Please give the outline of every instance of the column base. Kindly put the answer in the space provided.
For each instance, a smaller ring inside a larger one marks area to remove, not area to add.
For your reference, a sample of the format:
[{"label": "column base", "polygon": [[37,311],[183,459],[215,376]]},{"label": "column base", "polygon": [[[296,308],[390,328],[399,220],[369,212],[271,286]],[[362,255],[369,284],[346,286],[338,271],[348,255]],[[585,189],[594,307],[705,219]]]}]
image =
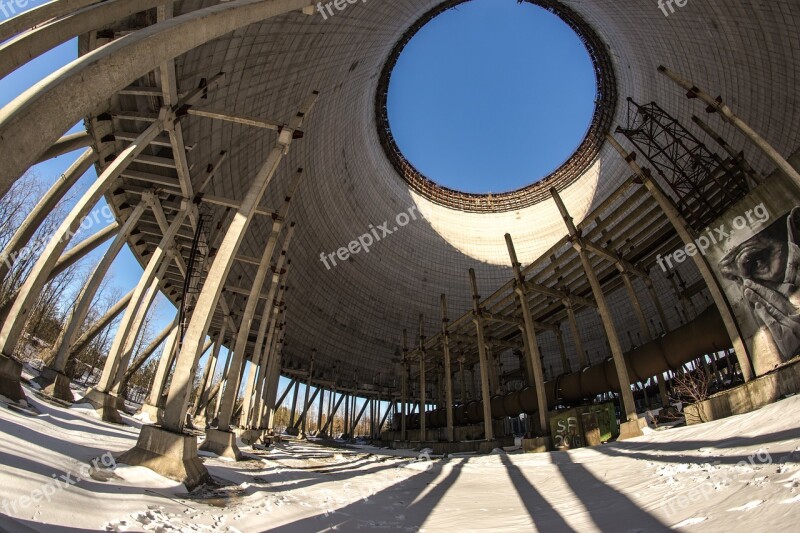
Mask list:
[{"label": "column base", "polygon": [[150,424],[155,424],[160,425],[163,421],[163,409],[148,403],[144,403],[139,411],[138,415],[147,415]]},{"label": "column base", "polygon": [[251,446],[259,440],[263,434],[263,430],[253,429],[238,429],[234,432],[241,440]]},{"label": "column base", "polygon": [[197,415],[192,420],[192,424],[194,428],[202,429],[206,429],[210,427],[207,419],[205,415]]},{"label": "column base", "polygon": [[628,421],[620,424],[620,434],[616,441],[621,441],[644,435],[641,429],[647,425],[645,418],[637,418],[637,419]]},{"label": "column base", "polygon": [[522,448],[524,453],[542,453],[550,451],[552,448],[551,436],[542,436],[544,437],[522,438]]},{"label": "column base", "polygon": [[116,458],[116,462],[133,466],[142,466],[148,468],[161,475],[184,484],[189,491],[212,481],[211,477],[202,462],[197,453],[196,437],[184,434],[175,433],[154,425],[146,425],[142,428],[136,445]]},{"label": "column base", "polygon": [[117,409],[117,404],[118,398],[106,392],[99,391],[91,387],[86,393],[84,397],[77,401],[78,404],[85,403],[91,404],[104,421],[120,424],[122,424],[122,420]]},{"label": "column base", "polygon": [[33,380],[41,387],[41,392],[56,399],[72,403],[75,401],[74,397],[70,388],[70,379],[63,373],[46,366],[43,367],[39,377]]},{"label": "column base", "polygon": [[22,364],[14,359],[4,355],[0,354],[0,395],[4,396],[10,400],[17,402],[26,399],[21,383]]},{"label": "column base", "polygon": [[221,431],[214,429],[209,429],[206,433],[206,437],[199,447],[200,450],[210,452],[222,457],[226,457],[237,461],[242,460],[242,453],[238,448],[236,442],[236,436],[233,432]]}]

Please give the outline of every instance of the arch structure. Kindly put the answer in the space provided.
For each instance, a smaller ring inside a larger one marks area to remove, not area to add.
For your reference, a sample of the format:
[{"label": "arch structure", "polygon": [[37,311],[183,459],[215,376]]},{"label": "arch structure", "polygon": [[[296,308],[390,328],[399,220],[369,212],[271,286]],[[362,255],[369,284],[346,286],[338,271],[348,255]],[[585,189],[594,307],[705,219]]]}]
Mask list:
[{"label": "arch structure", "polygon": [[[238,457],[234,431],[256,439],[272,427],[274,409],[291,398],[292,428],[305,429],[309,404],[328,395],[328,413],[346,412],[345,433],[352,433],[359,416],[353,396],[388,405],[371,431],[376,439],[391,413],[390,441],[502,440],[504,419],[526,413],[526,430],[548,446],[550,408],[612,397],[620,406],[624,435],[638,432],[637,406],[656,392],[665,403],[671,373],[694,361],[746,382],[775,368],[800,349],[777,340],[762,342],[770,327],[749,316],[736,285],[745,278],[729,255],[741,245],[732,238],[710,241],[716,228],[734,224],[753,238],[768,220],[794,228],[790,205],[796,198],[800,111],[792,97],[800,81],[800,43],[788,21],[800,19],[800,5],[792,0],[753,3],[697,2],[671,10],[636,1],[537,0],[529,2],[559,15],[578,33],[591,54],[598,81],[595,117],[582,145],[564,165],[539,183],[496,197],[466,194],[443,188],[413,169],[392,141],[385,110],[389,75],[402,47],[424,23],[462,0],[397,0],[390,2],[312,4],[309,0],[119,0],[71,2],[56,0],[0,25],[0,71],[7,74],[61,42],[77,37],[79,58],[23,91],[0,111],[0,190],[5,191],[34,163],[79,148],[85,151],[29,217],[3,255],[8,258],[25,246],[42,217],[91,165],[99,176],[72,209],[3,313],[0,334],[0,393],[20,399],[18,348],[28,316],[42,287],[67,264],[114,237],[70,314],[42,375],[45,392],[70,400],[67,366],[90,337],[113,322],[119,324],[99,381],[85,396],[107,419],[116,420],[127,381],[156,348],[134,353],[137,336],[159,290],[176,306],[175,319],[157,338],[165,347],[142,410],[158,425],[148,425],[124,462],[149,466],[193,486],[208,480],[186,427],[209,425],[204,449]],[[94,324],[85,324],[93,297],[121,247],[127,244],[145,272],[133,291]],[[117,221],[83,248],[67,248],[71,235],[101,199],[108,203]],[[211,384],[222,345],[230,350],[223,383]],[[300,382],[318,391],[297,409]],[[177,443],[187,448],[181,460],[168,453]],[[293,380],[280,396],[279,376]],[[66,136],[82,120],[83,132]]]}]

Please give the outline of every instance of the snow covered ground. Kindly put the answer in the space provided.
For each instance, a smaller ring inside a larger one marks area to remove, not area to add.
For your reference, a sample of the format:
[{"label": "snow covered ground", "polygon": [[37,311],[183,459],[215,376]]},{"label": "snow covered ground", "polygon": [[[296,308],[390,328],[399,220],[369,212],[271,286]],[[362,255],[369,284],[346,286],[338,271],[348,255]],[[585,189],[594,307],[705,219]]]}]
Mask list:
[{"label": "snow covered ground", "polygon": [[114,463],[108,452],[119,453],[134,445],[140,422],[124,416],[131,428],[104,423],[82,409],[67,409],[46,404],[27,391],[38,415],[0,405],[0,529],[14,532],[137,531],[218,531],[222,532],[363,530],[408,531],[664,531],[796,531],[800,510],[800,396],[787,399],[756,412],[699,426],[655,432],[639,439],[572,451],[543,454],[500,453],[429,459],[365,446],[352,449],[327,448],[311,443],[289,442],[269,450],[246,448],[249,460],[236,463],[213,457],[202,458],[219,486],[188,495],[184,487],[144,469],[125,466],[108,469],[103,465]]}]

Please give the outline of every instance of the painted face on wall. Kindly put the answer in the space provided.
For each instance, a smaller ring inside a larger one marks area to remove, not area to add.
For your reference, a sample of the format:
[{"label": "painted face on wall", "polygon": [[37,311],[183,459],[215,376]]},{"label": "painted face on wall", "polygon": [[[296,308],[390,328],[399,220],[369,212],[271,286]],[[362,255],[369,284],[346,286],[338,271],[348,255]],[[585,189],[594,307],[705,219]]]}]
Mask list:
[{"label": "painted face on wall", "polygon": [[784,360],[794,357],[800,350],[800,309],[798,269],[800,262],[800,207],[795,207],[788,216],[780,219],[761,232],[735,247],[719,263],[719,270],[725,278],[735,282],[742,291],[743,301],[749,308],[756,323],[769,333]]}]

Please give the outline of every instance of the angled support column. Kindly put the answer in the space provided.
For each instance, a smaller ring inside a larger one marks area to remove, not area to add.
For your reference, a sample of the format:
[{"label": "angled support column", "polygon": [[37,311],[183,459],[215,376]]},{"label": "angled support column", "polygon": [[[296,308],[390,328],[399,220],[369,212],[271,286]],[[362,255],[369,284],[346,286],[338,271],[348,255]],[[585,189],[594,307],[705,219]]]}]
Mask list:
[{"label": "angled support column", "polygon": [[316,429],[318,434],[322,426],[323,415],[324,403],[325,392],[323,389],[320,395],[320,399],[318,408],[317,421]]},{"label": "angled support column", "polygon": [[146,416],[149,423],[160,423],[162,418],[163,413],[161,410],[161,400],[163,393],[175,355],[179,329],[176,324],[172,329],[168,337],[157,366],[150,392],[147,399],[141,409],[141,413]]},{"label": "angled support column", "polygon": [[655,290],[651,277],[642,278],[644,282],[661,322],[663,334],[670,331],[670,325],[667,319],[660,299]]},{"label": "angled support column", "polygon": [[[277,356],[275,352],[275,346],[278,339],[279,319],[284,307],[283,299],[286,288],[286,282],[291,261],[287,259],[289,247],[295,230],[295,224],[291,223],[287,230],[279,256],[272,270],[269,288],[265,301],[264,308],[256,339],[253,359],[254,365],[263,370],[262,377],[271,375],[269,369],[270,365],[277,362]],[[254,367],[252,367],[245,389],[245,399],[242,418],[243,424],[248,427],[257,427],[261,419],[261,399],[263,395],[264,379],[255,380]],[[271,255],[277,243],[277,238],[280,226],[276,230],[273,223],[273,232],[267,245],[267,252]],[[283,205],[287,208],[280,213],[285,216],[288,209],[290,194]],[[300,177],[300,171],[294,175]],[[290,184],[290,190],[293,194],[293,188]]]},{"label": "angled support column", "polygon": [[227,331],[227,320],[223,319],[222,324],[211,354],[205,366],[199,392],[197,395],[191,411],[194,418],[193,423],[195,427],[199,426],[204,427],[207,425],[207,417],[203,414],[209,401],[209,396],[211,384],[218,360],[221,348],[224,343],[225,335]]},{"label": "angled support column", "polygon": [[0,254],[0,280],[4,280],[14,260],[28,244],[40,226],[69,190],[86,172],[99,159],[92,149],[88,149],[67,169],[38,202],[15,232]]},{"label": "angled support column", "polygon": [[592,265],[581,235],[575,225],[556,189],[551,187],[551,193],[562,216],[569,233],[572,244],[580,257],[584,272],[591,287],[611,350],[620,389],[621,406],[625,416],[621,429],[621,438],[632,436],[641,435],[641,429],[636,412],[636,407],[631,389],[628,371],[623,352],[616,331],[612,316],[599,281]]},{"label": "angled support column", "polygon": [[566,374],[572,372],[571,366],[568,358],[561,328],[561,324],[557,322],[553,331],[556,337],[557,343],[559,347],[559,351],[561,359],[562,367],[562,373]]},{"label": "angled support column", "polygon": [[303,409],[300,419],[301,434],[306,435],[306,426],[307,414],[311,403],[315,399],[316,393],[310,398],[311,379],[313,378],[314,354],[312,353],[308,377],[306,381]]},{"label": "angled support column", "polygon": [[71,346],[67,357],[67,361],[71,360],[86,348],[97,336],[102,331],[106,328],[127,308],[134,293],[134,289],[132,289],[124,296],[101,317],[97,320],[84,332],[80,336]]},{"label": "angled support column", "polygon": [[135,358],[124,373],[119,388],[121,392],[125,390],[130,379],[139,370],[155,351],[166,339],[170,335],[172,331],[178,324],[176,318],[172,323],[168,324]]},{"label": "angled support column", "polygon": [[[176,433],[182,433],[193,378],[192,370],[211,323],[212,318],[228,275],[247,229],[263,196],[283,157],[288,151],[296,132],[301,126],[316,101],[317,94],[316,90],[280,133],[275,145],[250,186],[225,233],[201,291],[183,341],[176,363],[176,373],[171,385],[165,410],[164,429]],[[237,342],[244,349],[249,331],[245,324],[252,322],[252,312],[249,319],[243,319]],[[220,421],[222,426],[223,419],[231,416],[221,410]],[[232,362],[230,371],[235,371],[232,375],[238,374],[239,370]],[[240,343],[243,334],[246,338]],[[224,431],[228,427],[219,427]]]},{"label": "angled support column", "polygon": [[589,362],[583,344],[581,335],[574,310],[571,300],[566,298],[561,300],[566,309],[571,332],[575,346],[576,353],[581,370],[589,366]]},{"label": "angled support column", "polygon": [[454,441],[453,397],[451,369],[451,359],[450,355],[448,326],[449,320],[447,314],[446,294],[442,293],[440,299],[441,303],[442,323],[442,340],[444,356],[445,399],[446,413],[446,427],[447,439],[450,443]]},{"label": "angled support column", "polygon": [[[31,273],[21,287],[0,330],[0,392],[13,399],[21,393],[18,378],[14,384],[16,369],[21,370],[21,365],[10,359],[21,336],[28,317],[49,277],[70,240],[99,199],[103,196],[127,167],[162,131],[166,122],[176,120],[176,111],[207,94],[208,85],[189,92],[174,108],[162,108],[158,118],[112,161],[78,201],[51,238],[33,267]],[[0,129],[9,117],[4,113],[9,105],[0,112]],[[0,184],[0,191],[5,192],[8,187]],[[12,182],[16,177],[16,172],[12,171]],[[24,165],[23,172],[28,165]]]},{"label": "angled support column", "polygon": [[[330,426],[331,432],[335,431],[334,430],[333,425],[333,421],[338,411],[338,410],[345,398],[345,394],[340,394],[339,400],[334,403],[329,417],[322,429],[322,433],[325,433]],[[334,395],[331,399],[332,401],[335,399],[335,391],[331,391]]]},{"label": "angled support column", "polygon": [[615,265],[621,276],[624,285],[638,321],[642,337],[641,344],[645,344],[652,340],[653,336],[650,330],[640,302],[633,284],[632,280],[628,271],[622,263],[618,262]]},{"label": "angled support column", "polygon": [[188,209],[184,202],[182,209],[178,212],[153,253],[135,289],[130,303],[117,330],[111,349],[105,363],[101,377],[97,384],[87,392],[81,403],[86,402],[92,403],[102,415],[104,420],[119,422],[119,416],[114,407],[116,399],[108,396],[115,391],[120,379],[127,368],[139,330],[158,291],[158,287],[174,252],[172,248],[176,236],[186,216]]},{"label": "angled support column", "polygon": [[[753,380],[754,375],[749,353],[734,315],[732,308],[708,262],[703,254],[695,254],[692,258],[707,286],[710,294],[722,318],[730,338],[745,381]],[[695,242],[695,235],[671,200],[652,177],[649,171],[641,168],[635,160],[635,154],[626,152],[613,136],[609,134],[605,138],[618,152],[634,172],[644,183],[651,195],[661,208],[677,232],[684,244],[690,244]]]},{"label": "angled support column", "polygon": [[42,373],[42,379],[39,383],[43,388],[45,392],[59,399],[70,402],[74,401],[69,386],[69,381],[64,373],[70,356],[72,346],[79,334],[95,296],[104,279],[111,265],[126,242],[136,224],[146,208],[153,200],[152,195],[147,194],[142,197],[142,201],[133,209],[128,218],[119,230],[116,237],[95,268],[79,294],[64,328],[48,353],[44,356],[44,360],[48,362]]},{"label": "angled support column", "polygon": [[544,378],[533,318],[528,301],[525,279],[515,249],[511,235],[507,233],[505,238],[515,277],[514,291],[517,297],[519,306],[522,312],[523,322],[527,348],[528,364],[533,371],[534,381],[533,385],[536,392],[539,427],[539,433],[536,437],[542,437],[544,449],[549,449],[550,445],[549,438],[549,424],[548,407],[545,392]]},{"label": "angled support column", "polygon": [[480,298],[474,269],[469,269],[469,276],[472,290],[473,308],[473,322],[476,328],[480,370],[481,391],[484,425],[484,436],[485,440],[490,441],[494,440],[491,410],[491,393],[489,383],[489,365],[488,356],[484,333],[484,318],[481,316],[483,311],[480,302]]},{"label": "angled support column", "polygon": [[691,82],[663,66],[659,66],[658,71],[665,75],[687,91],[687,98],[698,98],[709,106],[710,112],[717,112],[722,120],[734,126],[746,137],[765,153],[768,158],[800,189],[800,173],[773,147],[761,136],[739,117],[723,102],[721,97],[714,98]]}]

